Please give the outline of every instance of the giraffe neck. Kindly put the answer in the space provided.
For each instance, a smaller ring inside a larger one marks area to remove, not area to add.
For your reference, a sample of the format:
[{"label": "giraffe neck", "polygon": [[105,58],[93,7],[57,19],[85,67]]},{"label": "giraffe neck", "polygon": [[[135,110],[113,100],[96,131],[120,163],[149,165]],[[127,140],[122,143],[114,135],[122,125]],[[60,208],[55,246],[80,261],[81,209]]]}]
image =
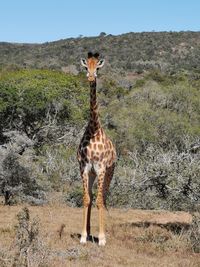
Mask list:
[{"label": "giraffe neck", "polygon": [[96,91],[96,81],[92,82],[90,82],[90,117],[89,124],[90,132],[93,134],[98,131],[101,127],[99,116],[98,109],[98,105]]}]

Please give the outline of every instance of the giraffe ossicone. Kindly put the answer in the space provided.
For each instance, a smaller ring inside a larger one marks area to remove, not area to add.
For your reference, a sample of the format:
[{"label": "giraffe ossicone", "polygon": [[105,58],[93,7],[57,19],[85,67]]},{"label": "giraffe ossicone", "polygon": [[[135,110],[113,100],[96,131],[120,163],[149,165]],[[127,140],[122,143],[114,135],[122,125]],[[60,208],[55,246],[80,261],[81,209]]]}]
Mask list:
[{"label": "giraffe ossicone", "polygon": [[88,59],[81,59],[81,65],[87,69],[87,77],[90,87],[90,117],[78,149],[77,156],[79,162],[81,175],[83,183],[83,225],[81,238],[80,242],[85,244],[90,235],[90,222],[92,202],[92,188],[95,178],[97,178],[98,189],[96,202],[99,213],[99,245],[102,246],[106,245],[104,211],[106,203],[106,197],[114,171],[116,158],[116,152],[114,146],[111,141],[106,135],[100,123],[97,98],[96,87],[97,70],[103,66],[105,62],[103,59],[99,59],[99,54],[88,52]]}]

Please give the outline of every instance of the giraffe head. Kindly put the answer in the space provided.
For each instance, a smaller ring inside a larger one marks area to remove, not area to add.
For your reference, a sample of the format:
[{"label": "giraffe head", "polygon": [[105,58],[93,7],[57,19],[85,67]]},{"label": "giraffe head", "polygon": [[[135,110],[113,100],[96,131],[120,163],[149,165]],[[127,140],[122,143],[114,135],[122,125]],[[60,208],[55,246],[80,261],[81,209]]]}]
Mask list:
[{"label": "giraffe head", "polygon": [[99,54],[97,53],[94,54],[90,52],[89,51],[87,60],[83,58],[81,60],[81,65],[86,68],[87,72],[87,77],[89,82],[95,82],[97,75],[97,70],[103,66],[105,62],[105,60],[103,59],[99,59]]}]

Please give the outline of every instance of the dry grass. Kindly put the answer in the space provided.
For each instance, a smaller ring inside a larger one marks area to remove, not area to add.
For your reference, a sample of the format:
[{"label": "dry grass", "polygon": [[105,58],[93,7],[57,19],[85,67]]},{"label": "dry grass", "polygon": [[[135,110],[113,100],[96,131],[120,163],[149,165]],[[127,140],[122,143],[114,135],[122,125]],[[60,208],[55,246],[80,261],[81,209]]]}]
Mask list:
[{"label": "dry grass", "polygon": [[[184,229],[191,223],[192,217],[188,213],[182,212],[178,212],[174,213],[162,211],[151,211],[111,209],[107,215],[107,243],[105,247],[98,247],[97,243],[93,242],[88,242],[85,246],[79,244],[79,235],[81,228],[82,210],[77,208],[70,208],[64,205],[55,203],[50,205],[41,207],[29,207],[31,218],[38,216],[40,221],[40,229],[39,236],[43,244],[39,252],[45,254],[45,260],[39,265],[29,265],[32,266],[48,267],[85,266],[133,266],[168,267],[166,266],[196,267],[200,266],[200,254],[193,252]],[[15,232],[14,227],[17,223],[16,215],[22,208],[22,206],[15,206],[9,207],[1,205],[0,208],[0,266],[9,266],[9,260],[5,258],[6,253],[11,254]],[[98,215],[95,207],[92,214],[92,234],[98,237]],[[178,233],[175,233],[173,226],[179,224]]]}]

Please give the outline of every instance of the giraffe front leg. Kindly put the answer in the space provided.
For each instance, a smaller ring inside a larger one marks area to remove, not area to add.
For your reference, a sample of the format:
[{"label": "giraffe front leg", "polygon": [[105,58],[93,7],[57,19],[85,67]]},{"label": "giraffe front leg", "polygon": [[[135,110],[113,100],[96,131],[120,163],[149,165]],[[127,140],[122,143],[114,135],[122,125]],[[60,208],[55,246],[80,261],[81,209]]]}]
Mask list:
[{"label": "giraffe front leg", "polygon": [[97,198],[96,203],[97,201],[97,207],[99,211],[99,244],[100,246],[104,246],[106,244],[105,231],[104,211],[104,187],[103,189],[104,184],[104,180],[105,172],[101,172],[98,176],[98,191]]},{"label": "giraffe front leg", "polygon": [[88,211],[90,203],[90,199],[88,185],[88,180],[89,178],[88,173],[84,172],[82,175],[83,183],[83,221],[82,232],[80,242],[81,243],[85,244],[87,241],[88,231],[87,233],[88,227]]},{"label": "giraffe front leg", "polygon": [[91,226],[90,228],[91,215],[91,211],[93,198],[92,189],[95,178],[95,174],[90,172],[89,177],[88,185],[88,189],[90,200],[88,208],[87,221],[87,234],[88,238],[90,235]]}]

